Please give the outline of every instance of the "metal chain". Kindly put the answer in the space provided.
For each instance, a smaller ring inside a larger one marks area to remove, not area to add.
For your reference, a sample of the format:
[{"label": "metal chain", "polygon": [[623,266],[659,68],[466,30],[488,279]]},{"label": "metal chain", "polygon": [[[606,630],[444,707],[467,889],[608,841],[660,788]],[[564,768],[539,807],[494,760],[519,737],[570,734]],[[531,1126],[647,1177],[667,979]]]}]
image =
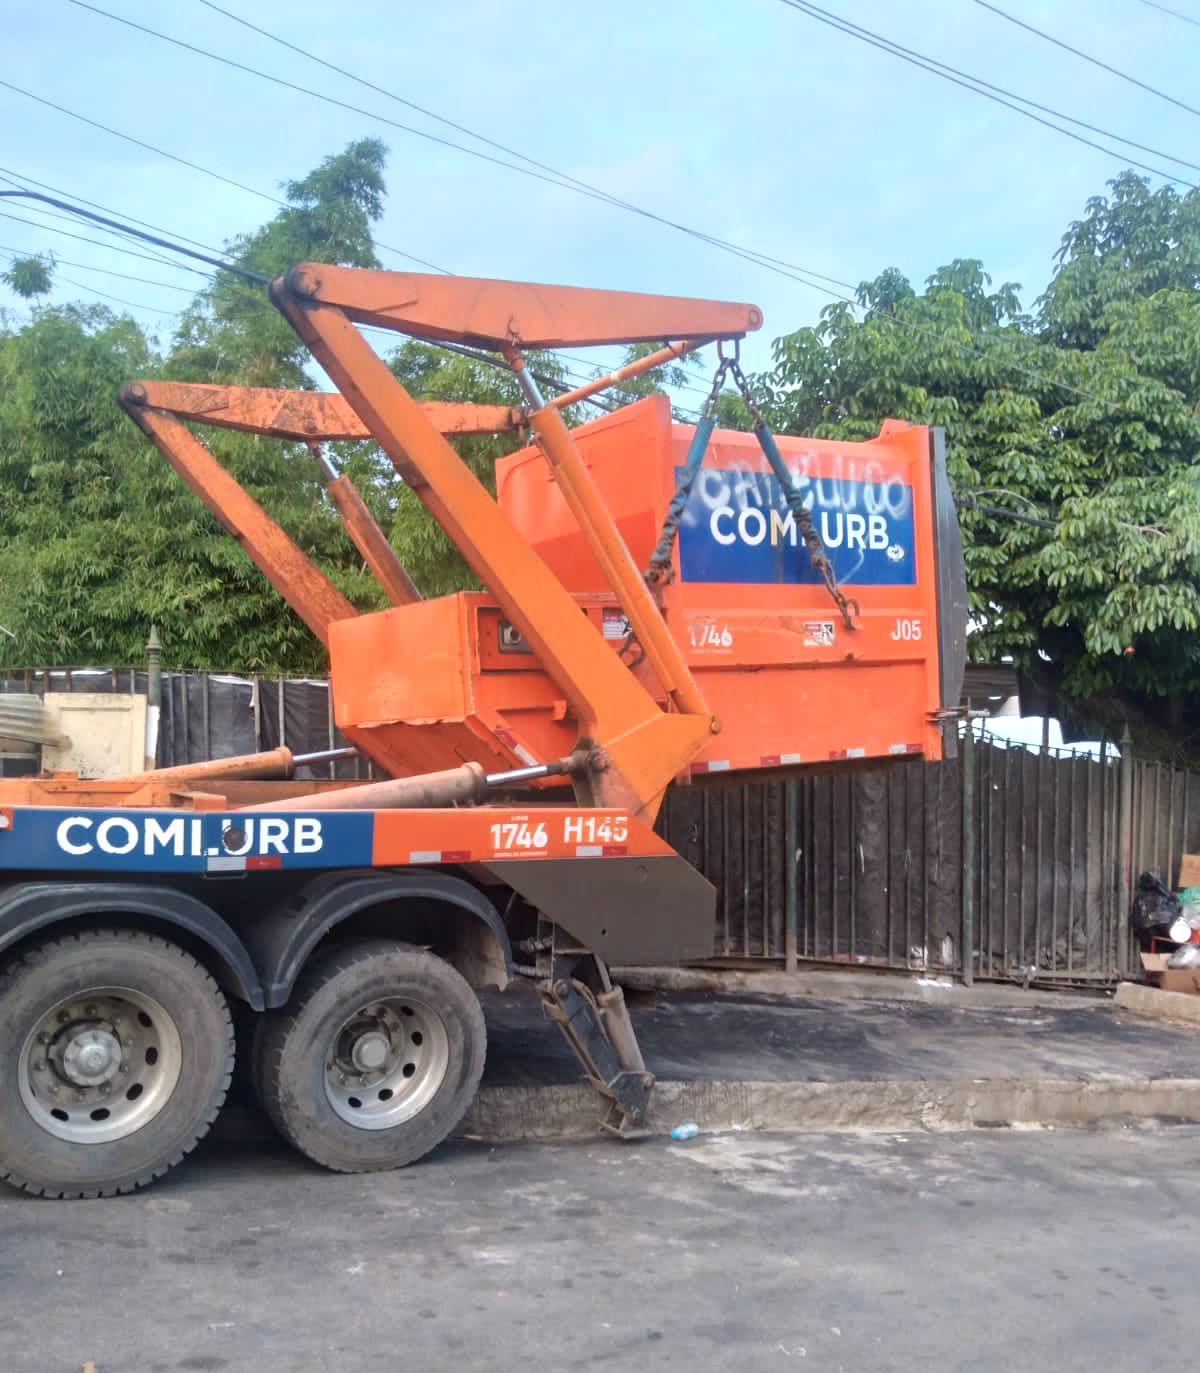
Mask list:
[{"label": "metal chain", "polygon": [[715,414],[718,401],[733,360],[725,358],[719,351],[720,360],[709,395],[701,412],[685,462],[666,513],[658,541],[648,563],[645,579],[652,586],[659,586],[671,580],[671,559],[679,523],[699,473],[710,435],[715,425]]},{"label": "metal chain", "polygon": [[743,372],[735,349],[735,356],[727,361],[728,369],[750,414],[758,441],[781,487],[812,564],[841,614],[847,629],[854,630],[860,609],[856,601],[846,596],[839,586],[834,570],[799,488],[786,466]]}]

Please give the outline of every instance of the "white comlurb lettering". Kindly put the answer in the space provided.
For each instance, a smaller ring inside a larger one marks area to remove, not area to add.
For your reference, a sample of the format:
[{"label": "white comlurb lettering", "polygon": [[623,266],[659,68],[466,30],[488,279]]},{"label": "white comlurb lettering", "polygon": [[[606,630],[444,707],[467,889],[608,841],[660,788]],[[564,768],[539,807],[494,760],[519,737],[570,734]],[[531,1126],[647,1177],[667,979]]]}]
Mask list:
[{"label": "white comlurb lettering", "polygon": [[[764,541],[767,533],[767,521],[761,509],[754,507],[747,507],[740,512],[737,522],[738,533],[743,542],[750,546],[756,546]],[[753,534],[750,525],[754,525]]]},{"label": "white comlurb lettering", "polygon": [[80,856],[88,854],[94,850],[91,841],[73,842],[70,836],[73,829],[91,830],[93,822],[90,818],[75,816],[64,820],[59,824],[56,837],[58,845],[63,851],[74,856]]},{"label": "white comlurb lettering", "polygon": [[861,551],[865,551],[865,540],[867,524],[866,518],[862,515],[857,513],[846,514],[846,544],[849,549],[857,548]]},{"label": "white comlurb lettering", "polygon": [[832,531],[830,526],[831,517],[828,511],[823,510],[820,514],[821,534],[822,541],[826,548],[836,548],[842,545],[844,535],[843,520],[843,515],[838,513],[832,517],[834,522]]},{"label": "white comlurb lettering", "polygon": [[294,822],[293,843],[293,850],[294,854],[316,853],[321,851],[323,844],[320,821],[314,818],[299,818]]},{"label": "white comlurb lettering", "polygon": [[710,520],[710,527],[713,537],[719,544],[727,546],[736,542],[736,535],[732,532],[722,533],[718,526],[718,521],[723,518],[733,519],[734,512],[731,507],[725,506],[714,510]]},{"label": "white comlurb lettering", "polygon": [[185,840],[185,822],[183,818],[174,818],[163,824],[155,816],[148,816],[145,822],[144,853],[149,856],[160,850],[170,849],[174,856],[183,856]]},{"label": "white comlurb lettering", "polygon": [[264,856],[273,852],[282,855],[286,853],[286,845],[288,834],[288,825],[286,820],[274,818],[270,818],[261,820],[260,829],[260,851]]},{"label": "white comlurb lettering", "polygon": [[[139,836],[137,826],[130,820],[124,817],[114,816],[102,821],[96,832],[96,842],[101,851],[118,856],[130,853],[138,844]],[[114,832],[120,831],[123,840],[114,839]]]},{"label": "white comlurb lettering", "polygon": [[770,513],[770,541],[772,546],[776,546],[785,541],[793,548],[796,544],[797,533],[794,514],[790,509],[786,512],[786,517],[777,509],[773,508]]},{"label": "white comlurb lettering", "polygon": [[890,542],[888,533],[887,520],[883,515],[874,514],[868,517],[868,546],[874,550],[882,550],[888,548]]}]

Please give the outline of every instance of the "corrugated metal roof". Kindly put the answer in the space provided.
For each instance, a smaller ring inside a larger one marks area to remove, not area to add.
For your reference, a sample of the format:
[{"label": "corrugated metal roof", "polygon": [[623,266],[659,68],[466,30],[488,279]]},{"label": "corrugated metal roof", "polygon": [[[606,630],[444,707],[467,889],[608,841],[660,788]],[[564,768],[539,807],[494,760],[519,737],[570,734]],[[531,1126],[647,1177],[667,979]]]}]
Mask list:
[{"label": "corrugated metal roof", "polygon": [[59,742],[59,735],[46,720],[41,699],[35,694],[1,693],[0,698],[0,742],[8,744],[19,743],[33,746]]}]

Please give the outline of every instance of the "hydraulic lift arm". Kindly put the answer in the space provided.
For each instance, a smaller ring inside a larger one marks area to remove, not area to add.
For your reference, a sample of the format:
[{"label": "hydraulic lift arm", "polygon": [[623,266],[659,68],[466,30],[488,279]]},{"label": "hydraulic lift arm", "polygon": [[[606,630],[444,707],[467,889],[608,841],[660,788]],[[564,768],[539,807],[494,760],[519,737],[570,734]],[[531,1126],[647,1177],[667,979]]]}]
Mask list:
[{"label": "hydraulic lift arm", "polygon": [[[336,471],[320,444],[327,441],[368,440],[372,436],[352,408],[338,394],[144,380],[126,385],[119,395],[120,404],[158,447],[167,461],[230,532],[281,595],[327,646],[330,621],[355,615],[355,611],[257,503],[223,470],[209,451],[181,422],[185,421],[305,443],[321,467],[328,495],[356,547],[392,605],[410,604],[422,598],[349,477]],[[421,410],[440,432],[459,434],[514,432],[521,426],[521,414],[508,407],[425,401]]]},{"label": "hydraulic lift arm", "polygon": [[[698,341],[739,338],[762,322],[755,306],[503,282],[414,275],[302,264],[272,284],[272,297],[408,483],[448,534],[563,692],[579,724],[581,742],[593,747],[584,798],[598,804],[621,805],[648,819],[655,814],[666,786],[698,753],[716,725],[688,667],[553,403],[545,403],[523,365],[522,348],[677,340],[672,353]],[[519,379],[530,410],[528,418],[560,488],[673,709],[667,714],[582,616],[575,602],[353,325],[366,323],[428,339],[469,343],[502,352]]]}]

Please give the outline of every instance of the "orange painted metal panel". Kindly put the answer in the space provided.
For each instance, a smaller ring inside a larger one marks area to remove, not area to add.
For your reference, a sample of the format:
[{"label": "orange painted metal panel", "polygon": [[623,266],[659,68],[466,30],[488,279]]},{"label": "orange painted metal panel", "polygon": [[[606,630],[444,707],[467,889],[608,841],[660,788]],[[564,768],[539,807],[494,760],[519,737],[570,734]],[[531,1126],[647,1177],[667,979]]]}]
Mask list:
[{"label": "orange painted metal panel", "polygon": [[292,267],[275,294],[336,305],[352,320],[427,338],[462,342],[493,348],[509,345],[529,348],[740,337],[761,327],[762,313],[754,305],[540,284],[367,270],[308,263]]},{"label": "orange painted metal panel", "polygon": [[[661,590],[662,612],[721,728],[695,760],[700,772],[778,765],[767,760],[821,762],[837,755],[884,757],[910,745],[930,758],[941,757],[941,734],[930,716],[940,707],[930,437],[927,429],[888,423],[875,441],[852,443],[785,437],[777,439],[785,461],[811,494],[814,519],[846,589],[861,607],[855,631],[847,631],[824,587],[816,581],[781,494],[753,434],[716,430],[681,526],[673,564],[674,579]],[[576,445],[636,562],[646,566],[694,430],[671,422],[668,402],[660,396],[575,430]],[[604,579],[566,503],[542,471],[540,453],[528,448],[497,463],[498,501],[552,569],[578,597],[601,590]]]}]

